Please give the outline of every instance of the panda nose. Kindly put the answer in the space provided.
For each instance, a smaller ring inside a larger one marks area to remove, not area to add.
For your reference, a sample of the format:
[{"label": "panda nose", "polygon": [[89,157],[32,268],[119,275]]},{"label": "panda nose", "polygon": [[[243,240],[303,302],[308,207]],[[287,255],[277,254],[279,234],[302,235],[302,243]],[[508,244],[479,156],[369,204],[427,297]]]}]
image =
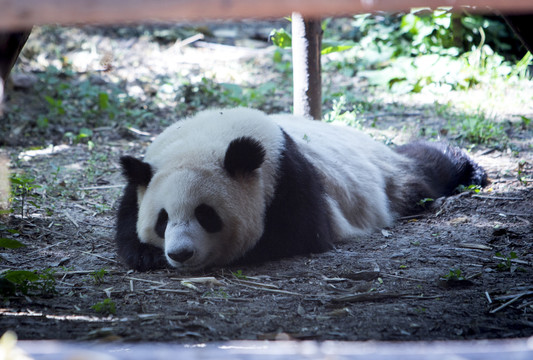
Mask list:
[{"label": "panda nose", "polygon": [[173,260],[182,263],[186,261],[192,257],[194,253],[194,251],[189,249],[182,249],[177,251],[168,253],[167,255]]}]

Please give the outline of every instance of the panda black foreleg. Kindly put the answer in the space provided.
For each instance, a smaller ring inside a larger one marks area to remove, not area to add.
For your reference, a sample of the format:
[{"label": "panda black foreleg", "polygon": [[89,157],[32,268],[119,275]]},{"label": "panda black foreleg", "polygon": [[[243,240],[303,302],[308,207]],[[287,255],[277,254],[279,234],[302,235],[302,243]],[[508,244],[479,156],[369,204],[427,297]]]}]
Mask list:
[{"label": "panda black foreleg", "polygon": [[130,182],[126,187],[119,208],[116,228],[117,230],[115,239],[118,253],[127,266],[139,271],[144,271],[152,269],[164,268],[167,264],[163,250],[153,245],[141,243],[138,237],[136,229],[136,224],[138,215],[137,192],[136,186]]}]

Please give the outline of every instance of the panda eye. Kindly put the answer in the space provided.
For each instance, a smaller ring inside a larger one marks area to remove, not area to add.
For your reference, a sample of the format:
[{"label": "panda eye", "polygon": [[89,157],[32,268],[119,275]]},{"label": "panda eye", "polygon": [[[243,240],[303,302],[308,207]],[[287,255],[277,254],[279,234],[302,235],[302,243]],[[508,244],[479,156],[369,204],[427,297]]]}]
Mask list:
[{"label": "panda eye", "polygon": [[165,209],[161,209],[159,213],[155,227],[155,231],[158,236],[162,238],[164,238],[165,232],[167,226],[168,220],[168,214]]},{"label": "panda eye", "polygon": [[201,204],[197,206],[194,212],[196,218],[202,227],[209,233],[214,233],[218,232],[222,230],[223,224],[221,219],[217,213],[212,207],[205,204]]}]

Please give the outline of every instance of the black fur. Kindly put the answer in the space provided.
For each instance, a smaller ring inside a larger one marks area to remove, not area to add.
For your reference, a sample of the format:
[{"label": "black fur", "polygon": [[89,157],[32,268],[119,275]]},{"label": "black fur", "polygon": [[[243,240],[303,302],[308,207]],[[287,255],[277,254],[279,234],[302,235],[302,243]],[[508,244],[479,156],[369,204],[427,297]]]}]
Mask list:
[{"label": "black fur", "polygon": [[250,137],[240,137],[230,142],[225,154],[224,163],[224,167],[232,177],[238,175],[245,176],[252,173],[255,170],[261,166],[265,158],[265,150],[260,142]]},{"label": "black fur", "polygon": [[215,233],[221,231],[223,227],[223,223],[220,217],[217,213],[211,206],[205,204],[201,204],[196,207],[194,213],[196,218],[202,227],[209,233]]},{"label": "black fur", "polygon": [[158,215],[158,216],[155,227],[155,231],[158,236],[162,238],[166,237],[165,236],[165,233],[168,222],[169,217],[167,212],[165,209],[161,209]]},{"label": "black fur", "polygon": [[[136,226],[138,214],[137,193],[137,184],[130,179],[128,175],[126,175],[130,181],[125,188],[123,197],[120,202],[117,219],[115,240],[117,247],[118,254],[129,267],[141,271],[166,267],[167,265],[163,250],[152,245],[141,243],[136,230]],[[129,171],[134,174],[137,171],[130,166],[136,162],[128,160],[126,160],[128,169],[124,168],[124,172]]]},{"label": "black fur", "polygon": [[153,174],[152,169],[150,165],[136,158],[129,156],[122,156],[120,160],[122,167],[122,172],[127,181],[136,185],[147,187],[151,179]]},{"label": "black fur", "polygon": [[276,259],[301,254],[324,252],[333,248],[334,234],[324,197],[324,188],[314,167],[300,152],[293,140],[283,131],[285,144],[278,172],[277,185],[273,200],[267,209],[265,219],[265,231],[258,244],[235,263],[244,264]]},{"label": "black fur", "polygon": [[407,185],[411,188],[407,192],[410,198],[406,199],[406,208],[400,213],[404,215],[412,213],[422,210],[416,205],[419,200],[426,198],[430,198],[435,199],[444,196],[452,195],[456,190],[459,185],[478,185],[483,186],[487,185],[487,176],[485,170],[477,164],[465,153],[461,149],[441,143],[427,142],[420,141],[397,147],[397,152],[416,161],[415,169],[418,175],[419,182]]}]

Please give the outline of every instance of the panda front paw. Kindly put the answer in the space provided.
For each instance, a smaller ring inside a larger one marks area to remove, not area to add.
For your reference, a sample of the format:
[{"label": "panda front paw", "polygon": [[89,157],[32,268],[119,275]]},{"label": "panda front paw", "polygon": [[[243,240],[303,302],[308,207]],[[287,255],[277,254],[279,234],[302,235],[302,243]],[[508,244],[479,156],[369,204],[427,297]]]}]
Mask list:
[{"label": "panda front paw", "polygon": [[130,267],[138,271],[143,271],[159,269],[165,268],[168,264],[165,257],[163,250],[150,244],[146,244],[140,243],[135,251],[131,251],[123,257],[126,264]]}]

